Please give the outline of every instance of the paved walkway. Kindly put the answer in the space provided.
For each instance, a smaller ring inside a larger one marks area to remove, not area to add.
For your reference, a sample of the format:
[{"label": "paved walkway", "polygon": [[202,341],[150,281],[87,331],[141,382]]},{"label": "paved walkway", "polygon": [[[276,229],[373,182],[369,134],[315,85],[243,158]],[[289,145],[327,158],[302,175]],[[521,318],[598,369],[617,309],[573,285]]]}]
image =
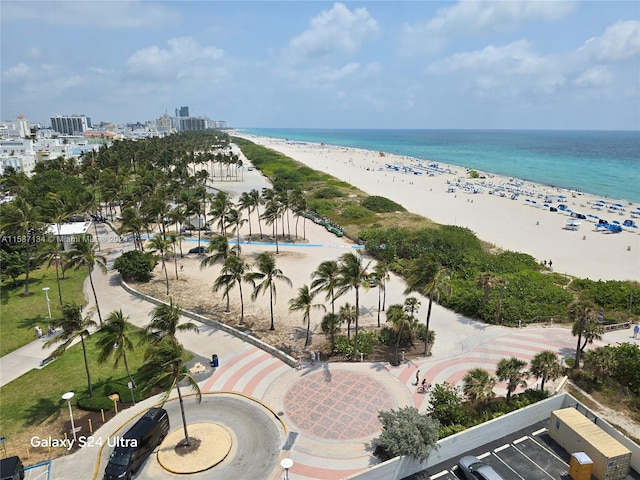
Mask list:
[{"label": "paved walkway", "polygon": [[[417,370],[431,383],[449,382],[457,385],[470,367],[483,367],[493,373],[499,359],[513,356],[529,361],[539,350],[550,349],[570,357],[576,345],[569,329],[556,327],[516,329],[486,326],[436,307],[432,325],[438,336],[432,357],[394,367],[386,363],[304,363],[300,370],[293,369],[271,355],[215,328],[199,324],[200,334],[191,332],[179,334],[179,340],[199,357],[209,358],[212,353],[218,354],[221,366],[215,371],[208,366],[200,384],[204,393],[238,392],[256,405],[256,417],[236,418],[227,425],[236,433],[248,426],[255,432],[254,422],[259,421],[275,425],[280,421],[282,426],[270,431],[268,443],[249,443],[247,435],[234,437],[234,441],[250,448],[239,453],[235,450],[217,467],[233,473],[235,479],[267,478],[263,471],[251,471],[251,465],[233,467],[246,456],[268,457],[269,479],[282,479],[279,460],[289,456],[294,462],[289,478],[299,480],[314,479],[337,480],[367,468],[373,463],[371,441],[379,434],[378,410],[412,405],[424,412],[428,407],[429,395],[416,392],[415,375]],[[127,292],[120,286],[118,273],[110,270],[108,274],[94,272],[94,280],[103,316],[116,309],[122,309],[132,323],[142,327],[148,323],[153,305]],[[51,480],[74,478],[78,471],[94,472],[94,478],[101,478],[111,448],[84,448],[72,455],[53,460]],[[2,358],[0,369],[3,384],[33,368],[47,355],[38,340]],[[95,433],[106,438],[123,431],[132,420],[152,405],[157,399],[149,399],[123,412]],[[190,405],[186,415],[190,422],[213,418],[219,404],[209,395],[200,406]],[[154,455],[137,478],[173,478],[168,474],[162,473]],[[109,264],[131,245],[103,241],[103,248]],[[604,343],[630,341],[630,329],[606,334]],[[175,406],[169,403],[173,429],[181,428],[180,418]],[[393,282],[388,296],[403,290],[400,282]],[[93,299],[87,280],[85,293],[91,304]],[[503,383],[495,387],[498,394],[506,392]],[[104,225],[100,227],[105,238],[109,236]]]}]

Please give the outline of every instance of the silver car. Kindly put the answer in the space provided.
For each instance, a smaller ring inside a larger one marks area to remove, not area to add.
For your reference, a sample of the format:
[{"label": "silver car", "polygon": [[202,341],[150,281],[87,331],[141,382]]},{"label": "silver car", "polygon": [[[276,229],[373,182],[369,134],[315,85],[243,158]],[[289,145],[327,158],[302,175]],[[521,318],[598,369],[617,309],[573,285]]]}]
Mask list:
[{"label": "silver car", "polygon": [[458,465],[467,480],[504,480],[491,466],[483,462],[474,456],[465,456],[459,460]]}]

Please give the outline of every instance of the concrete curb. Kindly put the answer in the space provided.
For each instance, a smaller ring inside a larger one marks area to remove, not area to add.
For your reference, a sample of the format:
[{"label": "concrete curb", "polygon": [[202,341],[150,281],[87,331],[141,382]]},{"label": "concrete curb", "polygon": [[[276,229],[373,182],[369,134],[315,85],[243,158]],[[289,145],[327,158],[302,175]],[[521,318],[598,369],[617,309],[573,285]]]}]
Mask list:
[{"label": "concrete curb", "polygon": [[[245,342],[249,343],[262,350],[274,356],[282,361],[290,367],[295,368],[297,360],[278,349],[250,335],[223,323],[185,309],[180,309],[183,315],[197,321],[228,333]],[[126,283],[120,275],[120,282],[122,287],[131,294],[156,305],[169,304],[136,290]]]}]

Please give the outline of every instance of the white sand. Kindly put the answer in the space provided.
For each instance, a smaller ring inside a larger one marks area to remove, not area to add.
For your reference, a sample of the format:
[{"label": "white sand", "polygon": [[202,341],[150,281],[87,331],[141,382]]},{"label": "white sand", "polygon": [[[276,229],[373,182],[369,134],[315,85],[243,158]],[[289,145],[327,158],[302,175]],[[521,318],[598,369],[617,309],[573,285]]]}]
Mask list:
[{"label": "white sand", "polygon": [[[473,194],[458,186],[455,192],[448,192],[448,188],[461,179],[463,183],[472,181],[463,168],[439,163],[439,168],[452,171],[433,176],[391,171],[386,168],[386,164],[414,166],[421,162],[414,159],[388,154],[382,157],[376,152],[335,146],[296,142],[239,134],[254,142],[274,149],[317,170],[324,171],[351,184],[372,195],[381,195],[398,202],[411,212],[427,217],[438,223],[464,226],[475,232],[479,238],[494,244],[502,249],[528,253],[540,261],[552,259],[554,271],[596,280],[640,280],[640,236],[637,229],[614,234],[596,230],[593,221],[582,220],[578,231],[571,231],[564,228],[569,215],[533,205],[525,199],[533,199],[541,206],[548,197],[565,196],[568,208],[579,213],[596,215],[609,221],[623,222],[638,205],[624,205],[626,212],[599,210],[594,208],[599,197],[567,191],[523,181],[520,189],[532,195],[520,194],[517,200],[489,193],[489,181],[495,186],[515,183],[513,179],[493,175],[473,182],[478,186],[484,182],[483,193]],[[430,163],[422,161],[425,166]]]}]

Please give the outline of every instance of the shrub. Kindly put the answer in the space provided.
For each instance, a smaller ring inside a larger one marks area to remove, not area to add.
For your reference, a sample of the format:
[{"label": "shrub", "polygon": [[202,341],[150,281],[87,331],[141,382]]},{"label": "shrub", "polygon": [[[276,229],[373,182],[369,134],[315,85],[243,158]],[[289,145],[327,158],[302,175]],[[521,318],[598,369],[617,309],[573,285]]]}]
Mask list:
[{"label": "shrub", "polygon": [[408,455],[420,461],[426,460],[430,452],[434,448],[439,437],[439,422],[426,414],[420,414],[415,407],[404,407],[397,410],[380,411],[378,417],[383,426],[382,432],[378,440],[381,448],[376,452],[386,458],[392,458],[397,456]]},{"label": "shrub", "polygon": [[148,282],[151,278],[151,273],[157,263],[157,258],[152,253],[148,252],[144,253],[137,250],[133,250],[124,253],[114,261],[114,269],[120,273],[125,281],[133,280],[143,282]]},{"label": "shrub", "polygon": [[314,191],[313,197],[317,199],[326,199],[331,198],[342,197],[343,195],[339,189],[335,187],[332,186],[328,187],[321,188],[315,192]]},{"label": "shrub", "polygon": [[[358,338],[358,351],[366,356],[372,354],[379,341],[379,334],[375,331],[364,331],[359,333]],[[345,336],[337,336],[335,339],[335,352],[344,354],[348,357],[353,356],[354,340],[353,334],[350,339]]]},{"label": "shrub", "polygon": [[373,215],[372,211],[366,208],[356,205],[346,205],[342,210],[341,214],[343,218],[348,219],[361,219],[366,218]]},{"label": "shrub", "polygon": [[372,211],[380,213],[386,213],[399,211],[403,212],[407,210],[399,204],[385,197],[379,196],[369,196],[361,201],[361,206],[366,208]]},{"label": "shrub", "polygon": [[323,216],[327,216],[335,212],[336,205],[333,201],[325,199],[312,199],[308,201],[308,210],[314,211]]}]

